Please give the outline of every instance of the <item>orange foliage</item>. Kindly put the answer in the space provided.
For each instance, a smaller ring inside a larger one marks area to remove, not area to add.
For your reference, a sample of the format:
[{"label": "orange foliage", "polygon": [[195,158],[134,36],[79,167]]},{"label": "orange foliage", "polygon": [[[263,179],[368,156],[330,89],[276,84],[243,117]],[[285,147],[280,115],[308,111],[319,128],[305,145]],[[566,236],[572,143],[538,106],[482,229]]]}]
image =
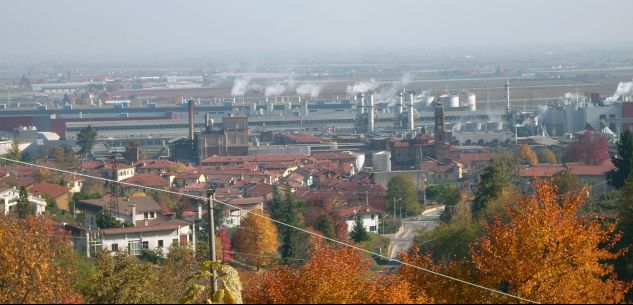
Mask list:
[{"label": "orange foliage", "polygon": [[0,303],[81,303],[81,297],[71,286],[71,281],[74,277],[72,272],[59,263],[69,257],[70,248],[63,237],[52,237],[56,232],[50,224],[35,218],[21,220],[11,217],[0,216]]},{"label": "orange foliage", "polygon": [[505,222],[498,218],[485,227],[486,234],[481,240],[479,245],[471,248],[473,262],[478,272],[478,283],[491,288],[502,288],[510,293],[536,301],[551,303],[620,303],[630,286],[616,279],[612,266],[603,263],[619,256],[610,252],[609,249],[619,237],[612,237],[613,227],[603,228],[596,222],[578,216],[578,211],[586,199],[585,192],[579,192],[577,196],[569,196],[559,197],[555,184],[549,181],[541,181],[534,184],[534,195],[521,197],[518,204],[505,203],[509,221]]},{"label": "orange foliage", "polygon": [[517,159],[523,164],[525,164],[534,165],[538,163],[538,157],[537,155],[531,148],[528,144],[522,144],[519,149],[517,153]]},{"label": "orange foliage", "polygon": [[369,261],[364,255],[350,248],[337,248],[333,245],[317,243],[307,262],[296,272],[285,266],[279,266],[256,276],[242,276],[245,282],[244,299],[246,303],[296,303],[300,304],[313,303],[339,303],[343,304],[358,303],[405,303],[428,302],[429,300],[423,295],[415,299],[411,298],[411,288],[408,283],[400,281],[394,277],[386,277],[372,274],[369,268]]}]

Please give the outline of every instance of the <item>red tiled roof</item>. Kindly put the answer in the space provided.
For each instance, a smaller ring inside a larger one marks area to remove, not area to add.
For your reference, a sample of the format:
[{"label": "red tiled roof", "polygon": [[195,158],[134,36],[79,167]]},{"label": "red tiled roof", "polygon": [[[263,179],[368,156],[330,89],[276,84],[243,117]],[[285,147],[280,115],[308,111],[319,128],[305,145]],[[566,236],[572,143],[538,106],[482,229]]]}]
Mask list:
[{"label": "red tiled roof", "polygon": [[353,155],[348,153],[328,152],[318,152],[320,153],[315,153],[310,156],[314,158],[314,159],[319,160],[335,160],[339,161],[350,160],[354,160],[357,158]]},{"label": "red tiled roof", "polygon": [[280,136],[294,142],[299,143],[319,143],[321,142],[321,138],[317,136],[308,134],[294,133],[284,133],[280,135]]},{"label": "red tiled roof", "polygon": [[337,212],[338,215],[343,218],[347,218],[351,216],[357,215],[378,214],[379,214],[379,211],[370,207],[360,206],[351,206],[353,207],[349,207],[341,209]]},{"label": "red tiled roof", "polygon": [[136,167],[149,168],[170,168],[176,165],[176,162],[171,161],[167,160],[140,160],[142,161],[138,161],[135,165]]},{"label": "red tiled roof", "polygon": [[158,174],[138,174],[124,181],[128,183],[141,185],[146,186],[169,186],[169,179],[166,178]]},{"label": "red tiled roof", "polygon": [[285,161],[289,161],[302,160],[307,158],[307,155],[303,154],[261,154],[263,155],[247,156],[213,156],[200,162],[203,164],[218,163],[238,163],[253,162],[257,163],[266,162]]},{"label": "red tiled roof", "polygon": [[177,173],[175,176],[176,179],[198,179],[202,176],[204,176],[201,173],[197,172],[179,172],[181,173]]},{"label": "red tiled roof", "polygon": [[527,168],[523,168],[519,170],[519,176],[524,177],[552,177],[561,173],[565,170],[564,166],[560,164],[546,164],[542,165],[537,165]]},{"label": "red tiled roof", "polygon": [[41,182],[32,186],[29,191],[31,193],[34,195],[47,195],[54,199],[59,197],[69,192],[69,189],[63,186],[46,182]]},{"label": "red tiled roof", "polygon": [[244,198],[233,198],[228,201],[229,204],[236,205],[254,205],[258,204],[263,203],[263,198],[259,197],[248,197]]},{"label": "red tiled roof", "polygon": [[613,166],[604,166],[600,165],[596,166],[588,165],[570,164],[566,166],[570,174],[578,176],[603,176],[614,168]]}]

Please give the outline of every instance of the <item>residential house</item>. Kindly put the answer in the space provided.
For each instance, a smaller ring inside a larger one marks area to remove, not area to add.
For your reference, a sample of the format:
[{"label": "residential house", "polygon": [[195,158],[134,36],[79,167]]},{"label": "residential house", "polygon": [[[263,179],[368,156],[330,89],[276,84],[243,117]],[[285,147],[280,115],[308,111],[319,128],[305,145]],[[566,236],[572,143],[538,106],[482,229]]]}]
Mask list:
[{"label": "residential house", "polygon": [[69,188],[56,184],[45,182],[41,182],[35,184],[28,188],[29,193],[39,197],[45,198],[49,198],[55,202],[55,207],[60,210],[70,211],[70,197],[71,193]]},{"label": "residential house", "polygon": [[171,186],[178,187],[185,187],[188,185],[193,184],[206,183],[206,179],[205,175],[197,171],[190,171],[184,172],[176,173]]},{"label": "residential house", "polygon": [[254,211],[256,210],[263,211],[263,206],[264,202],[263,198],[259,197],[248,197],[244,198],[233,198],[229,199],[227,203],[232,206],[225,205],[224,208],[225,218],[224,225],[229,228],[240,227],[242,218],[243,219],[250,214],[248,211]]},{"label": "residential house", "polygon": [[356,219],[357,215],[361,217],[363,225],[366,231],[376,233],[378,233],[378,229],[380,224],[380,212],[374,208],[357,205],[341,209],[337,212],[338,216],[346,221],[348,230],[348,233],[352,231],[355,224]]},{"label": "residential house", "polygon": [[[20,190],[15,187],[7,187],[3,188],[0,188],[0,213],[3,213],[3,215],[7,215],[15,210],[15,206],[19,198],[19,194]],[[36,205],[36,209],[35,213],[37,217],[45,213],[46,208],[47,204],[44,198],[37,196],[33,196],[32,194],[28,194],[28,199],[30,203]]]},{"label": "residential house", "polygon": [[433,159],[427,158],[421,161],[420,165],[420,169],[423,175],[427,178],[426,182],[429,184],[434,184],[450,182],[455,182],[463,177],[463,166],[460,162],[446,158],[444,162],[442,162]]},{"label": "residential house", "polygon": [[606,174],[615,168],[611,162],[608,162],[604,165],[595,165],[567,164],[566,166],[569,173],[577,176],[581,183],[589,185],[591,188],[591,192],[592,196],[599,197],[612,190],[608,182]]},{"label": "residential house", "polygon": [[119,186],[122,190],[124,194],[129,195],[139,192],[144,192],[148,190],[140,186],[150,187],[158,189],[168,189],[173,181],[174,176],[170,176],[152,173],[147,173],[145,174],[138,174],[123,181],[128,184],[122,184]]}]

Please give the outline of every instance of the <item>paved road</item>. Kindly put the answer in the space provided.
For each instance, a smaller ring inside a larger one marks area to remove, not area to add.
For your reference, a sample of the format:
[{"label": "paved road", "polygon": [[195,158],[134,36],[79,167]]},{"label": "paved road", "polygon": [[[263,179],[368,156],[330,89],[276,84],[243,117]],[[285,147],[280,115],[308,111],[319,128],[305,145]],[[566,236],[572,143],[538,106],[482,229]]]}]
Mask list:
[{"label": "paved road", "polygon": [[431,230],[438,224],[440,215],[444,207],[429,211],[420,216],[403,221],[404,230],[401,234],[390,240],[390,250],[389,257],[392,258],[398,258],[400,253],[407,250],[412,247],[414,238],[420,229]]}]

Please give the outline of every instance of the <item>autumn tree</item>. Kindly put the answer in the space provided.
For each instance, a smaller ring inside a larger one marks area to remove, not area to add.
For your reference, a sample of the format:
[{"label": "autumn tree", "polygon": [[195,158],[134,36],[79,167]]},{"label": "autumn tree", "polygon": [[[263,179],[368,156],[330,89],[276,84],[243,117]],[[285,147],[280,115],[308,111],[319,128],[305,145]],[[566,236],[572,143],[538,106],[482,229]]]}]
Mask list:
[{"label": "autumn tree", "polygon": [[257,211],[250,214],[242,220],[241,225],[235,236],[235,245],[238,251],[247,255],[242,256],[238,255],[242,260],[249,264],[257,266],[267,266],[273,263],[276,259],[271,257],[277,257],[277,250],[279,246],[278,234],[276,226],[268,219],[263,217],[268,217],[267,213]]},{"label": "autumn tree", "polygon": [[320,215],[317,219],[317,223],[315,229],[319,231],[323,235],[326,237],[330,238],[335,239],[337,238],[336,233],[334,222],[330,216],[323,214],[325,215]]},{"label": "autumn tree", "polygon": [[507,205],[509,221],[505,222],[498,218],[493,222],[485,226],[485,235],[472,250],[472,260],[478,272],[479,284],[489,287],[496,287],[515,295],[540,302],[563,303],[619,303],[628,289],[628,285],[616,279],[613,267],[604,263],[621,255],[612,253],[609,249],[617,239],[612,236],[613,226],[605,229],[597,222],[578,216],[578,211],[586,199],[582,192],[575,196],[564,195],[561,199],[555,184],[549,181],[541,181],[534,184],[534,194],[522,197],[517,205]]},{"label": "autumn tree", "polygon": [[194,253],[190,247],[172,246],[169,251],[164,262],[161,267],[162,269],[158,277],[158,284],[162,292],[160,298],[162,302],[169,303],[178,303],[184,295],[186,290],[194,283],[191,277],[198,269],[198,264]]},{"label": "autumn tree", "polygon": [[564,171],[561,175],[556,176],[553,180],[557,187],[559,195],[563,195],[572,192],[576,193],[583,190],[583,186],[581,182],[577,176],[572,174],[568,171]]},{"label": "autumn tree", "polygon": [[244,302],[249,303],[270,303],[274,304],[289,303],[303,304],[334,303],[346,304],[353,303],[419,303],[431,301],[425,296],[421,294],[417,299],[410,296],[411,287],[406,283],[395,278],[372,274],[369,268],[370,262],[368,258],[358,251],[347,247],[341,248],[325,243],[316,243],[314,251],[310,255],[309,259],[302,267],[295,271],[284,266],[275,267],[256,277],[250,276],[249,280],[245,279]]},{"label": "autumn tree", "polygon": [[133,304],[156,303],[162,302],[161,295],[162,288],[157,285],[159,277],[158,273],[151,263],[143,262],[139,261],[135,256],[122,252],[118,252],[113,255],[106,251],[98,256],[96,263],[96,269],[90,290],[85,293],[86,299],[92,303],[105,304]]},{"label": "autumn tree", "polygon": [[60,147],[50,148],[48,152],[49,157],[59,166],[64,169],[72,169],[76,167],[79,162],[79,160],[75,157],[74,152],[71,147],[65,145]]},{"label": "autumn tree", "polygon": [[546,148],[537,153],[538,161],[540,163],[553,164],[557,164],[558,162],[558,158],[556,154],[551,150]]},{"label": "autumn tree", "polygon": [[389,205],[388,203],[387,208],[392,214],[394,210],[393,202],[397,202],[398,207],[400,206],[410,215],[418,214],[422,209],[418,196],[417,188],[412,178],[404,174],[399,174],[390,179],[387,187],[388,199]]},{"label": "autumn tree", "polygon": [[563,157],[563,161],[568,163],[577,162],[581,162],[590,165],[600,165],[609,159],[608,144],[608,140],[605,136],[593,131],[586,131],[584,134],[580,135],[578,139],[568,144],[565,153]]},{"label": "autumn tree", "polygon": [[362,216],[360,215],[356,215],[354,219],[354,224],[351,232],[350,233],[350,238],[356,242],[357,243],[358,243],[369,240],[370,238],[367,231],[364,226]]},{"label": "autumn tree", "polygon": [[62,262],[70,258],[69,254],[72,250],[68,247],[68,241],[62,233],[56,231],[52,225],[40,219],[32,218],[23,220],[13,217],[0,216],[0,303],[6,304],[13,303],[76,303],[81,302],[82,298],[73,287],[76,277],[75,271]]},{"label": "autumn tree", "polygon": [[611,185],[618,189],[623,187],[633,171],[633,134],[628,128],[620,135],[620,139],[617,145],[617,152],[611,159],[615,167],[615,169],[607,174],[608,179]]},{"label": "autumn tree", "polygon": [[528,144],[522,144],[517,152],[517,159],[521,164],[528,165],[533,165],[538,164],[538,159],[537,155],[531,148]]}]

